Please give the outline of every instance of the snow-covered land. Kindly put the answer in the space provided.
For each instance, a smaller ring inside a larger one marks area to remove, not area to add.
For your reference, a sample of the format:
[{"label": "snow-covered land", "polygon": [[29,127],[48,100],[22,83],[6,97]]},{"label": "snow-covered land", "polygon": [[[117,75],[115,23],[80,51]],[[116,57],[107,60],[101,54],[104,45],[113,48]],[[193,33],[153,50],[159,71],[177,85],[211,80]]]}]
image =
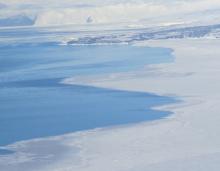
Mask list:
[{"label": "snow-covered land", "polygon": [[[112,79],[112,76],[100,78],[92,83],[92,85],[104,87],[108,87],[120,89],[154,92],[158,94],[174,94],[181,97],[185,103],[181,105],[167,107],[175,113],[172,117],[156,123],[145,124],[129,127],[117,129],[97,131],[98,138],[94,138],[93,135],[89,138],[84,136],[85,140],[79,143],[84,152],[82,156],[87,156],[87,165],[79,168],[83,170],[127,170],[131,171],[158,170],[164,171],[176,170],[181,171],[188,170],[192,171],[219,170],[220,166],[220,139],[218,135],[220,118],[219,113],[219,106],[220,98],[219,93],[220,81],[218,75],[220,66],[219,59],[220,52],[219,47],[220,40],[212,40],[201,39],[197,40],[176,40],[152,41],[140,44],[142,45],[168,47],[173,48],[176,59],[175,63],[152,66],[154,75],[148,74],[148,70],[139,72],[134,75],[128,76],[121,75],[117,79],[117,76]],[[86,78],[82,83],[86,84]]]},{"label": "snow-covered land", "polygon": [[190,1],[188,0],[110,0],[106,1],[100,0],[83,0],[79,1],[75,0],[68,0],[64,1],[56,0],[37,0],[39,1],[31,0],[0,0],[0,18],[6,22],[8,22],[8,26],[21,25],[25,24],[23,20],[14,22],[10,20],[16,16],[23,16],[27,19],[32,21],[26,22],[26,25],[43,26],[66,25],[73,24],[77,25],[82,24],[108,24],[112,23],[116,24],[125,23],[130,26],[141,26],[164,25],[183,23],[219,23],[219,10],[220,4],[219,0],[197,0]]}]

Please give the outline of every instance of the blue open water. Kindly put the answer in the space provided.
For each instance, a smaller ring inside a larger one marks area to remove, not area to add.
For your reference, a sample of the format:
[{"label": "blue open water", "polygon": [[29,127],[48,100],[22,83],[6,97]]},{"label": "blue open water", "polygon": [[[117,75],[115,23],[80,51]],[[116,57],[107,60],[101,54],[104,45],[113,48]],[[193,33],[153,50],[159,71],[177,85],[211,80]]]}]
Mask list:
[{"label": "blue open water", "polygon": [[171,112],[165,111],[152,110],[151,107],[176,102],[176,100],[170,97],[165,97],[147,93],[124,91],[115,90],[79,85],[67,85],[59,83],[62,79],[74,76],[94,75],[99,74],[132,71],[143,68],[146,64],[169,62],[174,60],[170,49],[159,48],[137,47],[126,45],[92,46],[60,46],[53,43],[46,44],[22,44],[0,45],[0,147],[17,141],[49,136],[59,135],[76,131],[123,124],[137,123],[143,121],[159,119],[168,116]]}]

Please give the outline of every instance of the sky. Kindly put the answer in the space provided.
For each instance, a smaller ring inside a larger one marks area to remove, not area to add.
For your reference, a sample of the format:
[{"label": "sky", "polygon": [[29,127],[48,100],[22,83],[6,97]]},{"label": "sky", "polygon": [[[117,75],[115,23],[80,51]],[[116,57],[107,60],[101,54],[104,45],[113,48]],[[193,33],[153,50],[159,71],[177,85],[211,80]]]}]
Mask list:
[{"label": "sky", "polygon": [[[205,12],[215,16],[217,12],[220,7],[220,0],[148,0],[105,0],[107,1],[99,0],[67,0],[63,1],[57,0],[0,0],[0,19],[5,19],[16,16],[26,16],[34,20],[34,25],[39,26],[57,25],[74,24],[86,24],[89,17],[92,24],[93,23],[99,24],[106,23],[135,22],[178,22],[186,22],[189,20],[193,21],[196,20],[202,20],[201,13]],[[199,14],[200,14],[200,19],[196,18]]]}]

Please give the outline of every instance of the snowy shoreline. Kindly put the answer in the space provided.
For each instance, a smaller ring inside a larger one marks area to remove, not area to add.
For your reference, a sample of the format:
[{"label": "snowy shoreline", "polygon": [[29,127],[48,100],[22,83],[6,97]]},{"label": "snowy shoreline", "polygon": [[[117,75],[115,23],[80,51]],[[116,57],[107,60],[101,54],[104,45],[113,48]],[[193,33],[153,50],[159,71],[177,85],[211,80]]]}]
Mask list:
[{"label": "snowy shoreline", "polygon": [[[112,77],[98,78],[91,83],[89,78],[85,79],[81,82],[78,79],[76,83],[101,87],[126,90],[149,92],[164,95],[170,94],[180,97],[185,103],[160,107],[175,112],[169,118],[152,122],[105,129],[97,129],[89,131],[84,131],[67,135],[23,142],[17,144],[11,145],[11,149],[18,149],[20,153],[11,158],[5,157],[5,160],[0,160],[1,167],[2,163],[11,165],[11,170],[9,166],[5,170],[11,171],[19,169],[15,166],[21,164],[21,170],[26,169],[24,165],[29,166],[28,171],[33,170],[37,170],[36,163],[48,157],[48,163],[38,167],[45,171],[95,171],[99,170],[112,171],[144,171],[148,170],[165,171],[175,170],[182,171],[208,171],[206,170],[218,171],[220,166],[220,139],[218,134],[220,118],[219,111],[220,95],[218,92],[220,85],[220,79],[218,76],[220,73],[220,51],[219,46],[220,40],[196,39],[184,39],[180,40],[167,40],[149,41],[137,44],[139,46],[152,46],[173,48],[176,59],[174,63],[158,64],[152,66],[154,74],[153,76],[148,75],[149,70],[143,71],[140,75],[128,76],[124,75],[122,80],[118,77]],[[58,149],[59,159],[51,157],[49,152],[42,153],[45,149],[44,144],[49,142],[53,149]],[[33,142],[42,146],[37,151],[31,152]]]}]

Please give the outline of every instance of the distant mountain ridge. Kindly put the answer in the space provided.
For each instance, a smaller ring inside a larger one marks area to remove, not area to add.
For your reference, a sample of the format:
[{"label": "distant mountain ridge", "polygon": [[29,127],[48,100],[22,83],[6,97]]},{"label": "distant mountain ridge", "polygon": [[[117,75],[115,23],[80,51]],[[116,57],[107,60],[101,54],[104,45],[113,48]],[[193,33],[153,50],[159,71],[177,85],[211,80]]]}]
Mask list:
[{"label": "distant mountain ridge", "polygon": [[14,16],[5,18],[0,18],[0,27],[4,27],[17,26],[29,26],[34,24],[35,22],[35,20],[30,18],[31,17],[28,17],[24,15],[18,15]]},{"label": "distant mountain ridge", "polygon": [[88,35],[80,37],[77,39],[72,40],[67,42],[67,44],[108,44],[127,43],[131,43],[137,41],[150,40],[169,39],[173,39],[194,38],[220,38],[220,24],[215,24],[217,25],[197,26],[190,26],[186,27],[183,26],[179,28],[177,27],[167,27],[155,29],[149,30],[151,29],[138,29],[130,31],[128,30],[123,32],[117,33],[106,33],[100,34],[100,32],[98,36],[88,36]]}]

